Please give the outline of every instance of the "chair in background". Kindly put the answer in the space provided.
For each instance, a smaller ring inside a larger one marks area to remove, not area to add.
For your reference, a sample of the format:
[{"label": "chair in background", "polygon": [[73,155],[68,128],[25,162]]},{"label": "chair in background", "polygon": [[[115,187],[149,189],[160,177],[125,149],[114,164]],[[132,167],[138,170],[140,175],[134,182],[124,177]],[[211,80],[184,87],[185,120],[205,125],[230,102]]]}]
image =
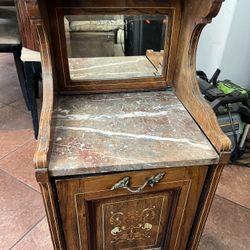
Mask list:
[{"label": "chair in background", "polygon": [[38,84],[40,77],[41,67],[40,62],[40,53],[35,51],[29,50],[22,47],[19,34],[17,16],[14,0],[0,0],[0,53],[13,53],[14,58],[18,76],[22,92],[27,107],[31,112],[33,125],[34,135],[37,140],[39,125],[36,99],[39,95],[39,91]]},{"label": "chair in background", "polygon": [[[30,109],[29,101],[27,91],[23,64],[20,58],[22,46],[20,41],[18,27],[16,12],[16,7],[12,5],[13,1],[0,1],[0,53],[13,53],[14,58],[18,76],[22,92],[27,108]],[[6,5],[11,5],[9,6]]]},{"label": "chair in background", "polygon": [[40,53],[23,47],[22,50],[21,55],[21,59],[23,63],[24,67],[26,82],[26,88],[30,106],[30,109],[32,117],[33,126],[35,138],[37,139],[39,131],[39,121],[36,98],[39,98],[39,81],[41,78],[41,60]]}]

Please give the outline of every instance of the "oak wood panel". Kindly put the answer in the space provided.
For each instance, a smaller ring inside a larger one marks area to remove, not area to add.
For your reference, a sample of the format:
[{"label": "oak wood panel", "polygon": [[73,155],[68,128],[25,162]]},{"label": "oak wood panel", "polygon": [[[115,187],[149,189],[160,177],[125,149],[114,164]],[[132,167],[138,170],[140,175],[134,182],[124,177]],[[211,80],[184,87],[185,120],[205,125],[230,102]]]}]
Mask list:
[{"label": "oak wood panel", "polygon": [[[146,209],[146,205],[150,204],[154,207],[159,208],[160,197],[165,197],[167,203],[163,204],[164,208],[164,215],[160,224],[159,238],[155,247],[161,247],[161,249],[185,249],[191,227],[208,167],[203,167],[195,167],[168,169],[162,169],[151,171],[146,171],[132,172],[95,177],[87,177],[56,181],[57,190],[62,221],[67,246],[71,249],[119,249],[136,247],[136,249],[143,249],[141,240],[135,240],[129,243],[125,240],[120,242],[117,246],[112,246],[111,241],[112,236],[108,230],[113,229],[107,220],[107,213],[113,209],[115,214],[121,212],[129,220],[133,214],[139,213]],[[147,188],[140,194],[132,194],[125,190],[110,191],[111,186],[126,176],[131,176],[131,187],[139,187],[147,178],[160,172],[166,172],[165,177],[153,188]],[[130,226],[127,224],[123,227],[134,230],[135,226]],[[118,237],[130,237],[124,232]],[[152,196],[152,202],[144,200]],[[154,233],[156,229],[154,225],[152,229]],[[153,233],[150,237],[157,237]],[[134,200],[140,199],[138,203]],[[105,215],[103,218],[103,211]]]}]

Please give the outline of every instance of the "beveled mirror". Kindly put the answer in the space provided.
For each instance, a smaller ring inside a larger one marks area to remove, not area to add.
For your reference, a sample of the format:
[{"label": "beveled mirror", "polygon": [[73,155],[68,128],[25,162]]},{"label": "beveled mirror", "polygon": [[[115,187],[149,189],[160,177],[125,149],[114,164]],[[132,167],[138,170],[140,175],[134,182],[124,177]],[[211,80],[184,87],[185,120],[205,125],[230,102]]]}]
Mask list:
[{"label": "beveled mirror", "polygon": [[164,64],[163,57],[167,31],[168,16],[164,15],[77,15],[66,15],[64,18],[65,32],[70,78],[73,81],[96,80],[105,80],[128,79],[151,77],[162,77]]},{"label": "beveled mirror", "polygon": [[[86,93],[115,92],[118,91],[164,89],[173,79],[177,40],[179,35],[180,19],[178,18],[179,12],[168,3],[162,3],[162,7],[143,7],[138,3],[133,2],[135,8],[122,8],[118,6],[110,7],[98,7],[94,8],[84,7],[76,9],[72,7],[63,6],[55,9],[55,13],[51,12],[51,16],[57,21],[51,25],[53,29],[56,28],[52,35],[52,41],[55,52],[58,56],[55,59],[57,73],[60,92],[71,91],[80,91]],[[57,3],[51,3],[53,6]]]}]

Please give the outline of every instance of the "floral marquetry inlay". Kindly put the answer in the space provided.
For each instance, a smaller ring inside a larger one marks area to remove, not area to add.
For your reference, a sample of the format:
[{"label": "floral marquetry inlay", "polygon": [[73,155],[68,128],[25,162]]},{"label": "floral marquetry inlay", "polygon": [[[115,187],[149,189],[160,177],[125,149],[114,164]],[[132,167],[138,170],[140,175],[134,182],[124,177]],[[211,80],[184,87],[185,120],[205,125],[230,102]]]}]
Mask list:
[{"label": "floral marquetry inlay", "polygon": [[138,239],[151,238],[150,233],[153,227],[152,223],[155,218],[155,206],[151,207],[153,208],[148,208],[144,209],[141,211],[132,211],[125,214],[121,212],[116,212],[118,213],[111,212],[110,224],[115,227],[111,230],[111,234],[113,235],[113,239],[112,243],[115,243],[119,241],[125,241],[123,240],[132,241]]},{"label": "floral marquetry inlay", "polygon": [[164,194],[146,198],[143,194],[141,198],[135,199],[129,199],[125,201],[115,201],[111,203],[102,204],[102,225],[103,249],[107,250],[110,249],[132,249],[136,247],[145,248],[158,247],[162,239],[163,226],[162,219],[166,219],[166,214],[168,203],[168,194]]}]

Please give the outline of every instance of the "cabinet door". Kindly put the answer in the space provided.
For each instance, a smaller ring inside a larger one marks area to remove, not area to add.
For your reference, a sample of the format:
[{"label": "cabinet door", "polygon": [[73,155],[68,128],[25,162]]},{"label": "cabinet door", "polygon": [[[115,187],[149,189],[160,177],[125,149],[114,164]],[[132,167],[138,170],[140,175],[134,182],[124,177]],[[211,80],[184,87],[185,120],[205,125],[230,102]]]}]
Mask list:
[{"label": "cabinet door", "polygon": [[98,176],[59,180],[56,181],[56,186],[60,211],[67,249],[100,250],[127,250],[172,249],[185,249],[195,214],[198,202],[207,170],[206,166],[194,167],[170,168],[146,171],[138,171]]}]

